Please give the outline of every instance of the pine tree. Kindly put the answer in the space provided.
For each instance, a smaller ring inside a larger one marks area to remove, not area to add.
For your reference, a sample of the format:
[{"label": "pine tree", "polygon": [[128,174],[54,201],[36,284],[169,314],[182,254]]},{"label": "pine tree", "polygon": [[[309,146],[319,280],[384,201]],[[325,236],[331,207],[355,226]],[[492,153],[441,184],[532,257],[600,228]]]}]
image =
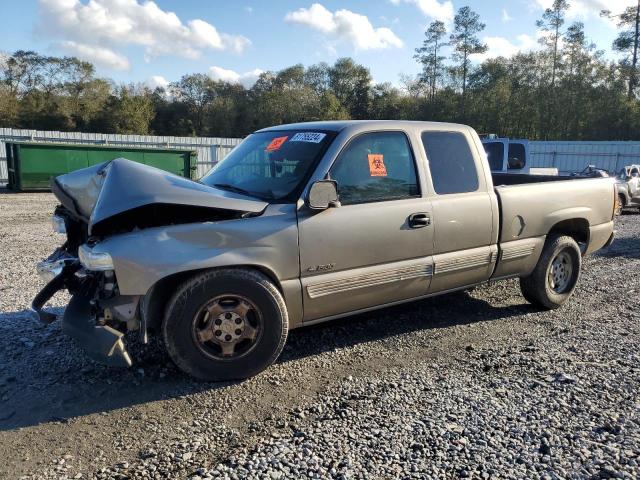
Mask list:
[{"label": "pine tree", "polygon": [[454,18],[454,30],[450,37],[450,44],[454,49],[453,60],[459,63],[457,69],[461,74],[462,79],[461,113],[464,120],[466,98],[467,82],[471,66],[471,61],[470,56],[474,54],[480,54],[486,52],[488,48],[486,44],[483,44],[477,36],[481,32],[485,29],[486,25],[480,22],[480,16],[469,7],[466,6],[459,9]]},{"label": "pine tree", "polygon": [[629,6],[620,15],[613,15],[609,10],[602,10],[601,15],[611,18],[616,18],[618,21],[618,27],[623,29],[613,43],[613,50],[629,54],[621,62],[623,69],[628,71],[628,99],[634,98],[635,90],[638,85],[638,58],[640,42],[640,0],[638,0],[637,6]]},{"label": "pine tree", "polygon": [[536,22],[537,27],[548,34],[539,40],[540,42],[550,48],[552,53],[552,73],[551,86],[555,87],[560,55],[559,52],[559,45],[563,34],[561,29],[565,22],[565,15],[569,5],[567,0],[554,0],[552,7],[546,9],[541,19]]},{"label": "pine tree", "polygon": [[440,55],[440,50],[448,44],[442,40],[446,35],[446,28],[444,23],[440,21],[434,21],[429,26],[425,32],[425,38],[421,47],[415,49],[415,53],[414,57],[422,66],[422,71],[419,76],[421,82],[429,85],[429,95],[431,100],[434,100],[437,87],[439,82],[443,75],[443,65],[445,58]]}]

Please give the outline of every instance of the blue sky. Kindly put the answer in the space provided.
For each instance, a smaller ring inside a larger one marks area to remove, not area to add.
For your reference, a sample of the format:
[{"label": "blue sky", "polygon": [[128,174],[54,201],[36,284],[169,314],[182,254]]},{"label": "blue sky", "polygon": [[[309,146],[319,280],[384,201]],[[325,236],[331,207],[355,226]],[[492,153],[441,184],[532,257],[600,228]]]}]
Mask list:
[{"label": "blue sky", "polygon": [[[193,0],[159,0],[152,2],[136,0],[0,0],[2,15],[2,31],[0,51],[9,52],[19,49],[30,49],[53,55],[75,55],[94,62],[100,74],[122,82],[144,82],[154,85],[176,80],[185,73],[205,72],[216,78],[251,84],[261,70],[276,70],[298,63],[307,65],[323,61],[331,63],[341,56],[349,56],[370,68],[375,82],[389,81],[398,85],[400,74],[416,74],[419,68],[412,58],[414,48],[421,43],[425,27],[436,18],[450,23],[454,11],[466,4],[478,12],[487,27],[482,35],[490,48],[488,56],[509,55],[521,49],[536,48],[537,29],[534,23],[553,0],[322,0],[318,2],[294,0],[251,1]],[[588,37],[611,56],[610,45],[616,34],[615,25],[597,15],[602,7],[620,11],[637,0],[570,0],[569,21],[584,21]]]}]

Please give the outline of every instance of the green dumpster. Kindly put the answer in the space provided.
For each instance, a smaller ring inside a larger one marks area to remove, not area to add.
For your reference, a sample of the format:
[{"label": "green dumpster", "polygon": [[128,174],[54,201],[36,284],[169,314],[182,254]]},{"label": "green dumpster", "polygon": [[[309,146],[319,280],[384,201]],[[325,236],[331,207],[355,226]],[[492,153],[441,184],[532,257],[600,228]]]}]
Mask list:
[{"label": "green dumpster", "polygon": [[151,166],[185,177],[194,179],[197,174],[197,152],[190,150],[126,147],[78,144],[56,144],[29,142],[6,142],[8,177],[8,188],[16,191],[31,190],[44,190],[49,189],[51,178],[59,175],[121,157]]}]

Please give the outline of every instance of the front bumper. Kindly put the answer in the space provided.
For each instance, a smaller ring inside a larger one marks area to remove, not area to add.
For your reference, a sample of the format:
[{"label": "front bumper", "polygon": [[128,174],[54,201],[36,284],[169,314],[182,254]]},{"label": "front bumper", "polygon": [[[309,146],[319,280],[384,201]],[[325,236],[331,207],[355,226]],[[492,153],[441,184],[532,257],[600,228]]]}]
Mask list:
[{"label": "front bumper", "polygon": [[49,280],[45,286],[36,296],[32,302],[31,306],[31,310],[41,322],[48,325],[56,319],[56,315],[43,311],[44,304],[58,291],[66,288],[71,291],[77,286],[78,280],[75,276],[80,267],[78,262],[65,265],[59,270],[51,271],[44,271],[38,264],[38,272],[44,278]]},{"label": "front bumper", "polygon": [[[49,324],[56,320],[56,315],[43,311],[44,304],[58,291],[67,288],[72,294],[72,298],[65,311],[62,321],[63,332],[73,339],[75,343],[83,349],[90,358],[107,365],[119,367],[130,367],[132,363],[131,358],[125,347],[123,339],[124,334],[118,330],[106,324],[100,324],[96,322],[95,299],[98,286],[96,280],[90,276],[77,277],[76,273],[81,269],[78,261],[66,263],[38,294],[32,302],[31,309],[42,323]],[[131,297],[117,297],[108,301],[116,314],[121,318],[127,320],[134,317],[137,306],[137,298],[132,302]]]},{"label": "front bumper", "polygon": [[130,367],[132,363],[131,358],[125,347],[123,339],[123,333],[107,325],[96,325],[91,303],[93,296],[91,285],[84,285],[72,298],[64,313],[63,322],[63,332],[73,339],[87,354],[90,358],[106,365],[118,367]]}]

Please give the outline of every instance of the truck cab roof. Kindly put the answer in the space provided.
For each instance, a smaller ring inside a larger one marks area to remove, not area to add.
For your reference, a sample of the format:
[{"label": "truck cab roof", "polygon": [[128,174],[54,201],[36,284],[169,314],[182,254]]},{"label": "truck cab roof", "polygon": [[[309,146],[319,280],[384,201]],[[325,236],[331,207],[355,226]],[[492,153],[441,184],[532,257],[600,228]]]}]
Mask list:
[{"label": "truck cab roof", "polygon": [[422,121],[388,120],[342,120],[340,121],[328,121],[304,122],[280,125],[266,128],[256,131],[260,132],[286,130],[316,130],[340,132],[347,129],[352,130],[404,129],[409,130],[418,129],[423,130],[434,130],[465,131],[471,128],[462,124],[438,122]]}]

